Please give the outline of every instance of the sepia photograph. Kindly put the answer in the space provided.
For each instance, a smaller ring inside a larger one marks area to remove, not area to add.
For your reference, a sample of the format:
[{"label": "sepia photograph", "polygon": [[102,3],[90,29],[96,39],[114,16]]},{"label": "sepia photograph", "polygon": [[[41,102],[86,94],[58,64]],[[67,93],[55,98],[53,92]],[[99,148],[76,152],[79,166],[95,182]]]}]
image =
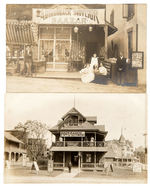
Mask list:
[{"label": "sepia photograph", "polygon": [[146,44],[147,40],[147,4],[133,4],[6,4],[6,91],[10,93],[12,92],[31,93],[35,92],[58,93],[106,93],[145,93],[147,84],[146,80],[147,60],[147,48]]},{"label": "sepia photograph", "polygon": [[33,183],[39,184],[40,183],[100,183],[110,184],[117,183],[122,184],[126,183],[143,184],[147,183],[147,171],[148,167],[147,162],[147,119],[146,94],[62,94],[22,94],[12,93],[5,96],[4,156],[4,183],[14,184]]}]

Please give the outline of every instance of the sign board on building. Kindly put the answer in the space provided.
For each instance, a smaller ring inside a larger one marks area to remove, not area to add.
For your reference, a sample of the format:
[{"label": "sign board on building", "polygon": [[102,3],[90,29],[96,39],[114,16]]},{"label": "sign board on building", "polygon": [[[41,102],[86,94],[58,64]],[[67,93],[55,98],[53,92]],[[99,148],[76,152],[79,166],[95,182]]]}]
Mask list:
[{"label": "sign board on building", "polygon": [[142,172],[142,167],[141,163],[139,163],[137,162],[133,164],[133,172],[138,172],[138,173]]},{"label": "sign board on building", "polygon": [[132,68],[137,68],[142,69],[143,67],[144,53],[145,52],[132,52],[132,64],[131,62]]},{"label": "sign board on building", "polygon": [[83,131],[62,131],[61,133],[60,131],[60,136],[63,137],[85,137],[85,132]]},{"label": "sign board on building", "polygon": [[88,24],[96,25],[105,24],[105,9],[37,9],[33,8],[32,11],[32,21],[38,24],[77,24],[85,25]]}]

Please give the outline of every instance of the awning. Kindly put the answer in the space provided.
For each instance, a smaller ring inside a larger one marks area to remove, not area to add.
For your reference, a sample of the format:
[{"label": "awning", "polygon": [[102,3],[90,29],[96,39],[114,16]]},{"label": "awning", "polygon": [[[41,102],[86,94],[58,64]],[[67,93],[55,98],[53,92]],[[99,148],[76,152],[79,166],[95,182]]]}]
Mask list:
[{"label": "awning", "polygon": [[56,152],[59,151],[73,151],[88,152],[107,152],[107,147],[79,147],[75,146],[77,147],[71,146],[69,147],[52,147],[51,146],[50,151]]},{"label": "awning", "polygon": [[6,25],[6,43],[9,44],[14,44],[18,45],[31,44],[34,42],[33,34],[31,28],[31,23],[27,21],[20,21],[20,22],[16,20],[7,20]]},{"label": "awning", "polygon": [[113,25],[107,21],[106,20],[105,24],[108,25],[108,36],[111,35],[117,31],[118,29]]}]

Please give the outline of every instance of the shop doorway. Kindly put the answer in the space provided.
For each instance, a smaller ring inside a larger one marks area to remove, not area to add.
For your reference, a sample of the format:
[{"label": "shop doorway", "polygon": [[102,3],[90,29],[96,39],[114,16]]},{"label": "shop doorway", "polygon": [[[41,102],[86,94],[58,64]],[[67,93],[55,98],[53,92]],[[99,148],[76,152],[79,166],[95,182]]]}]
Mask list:
[{"label": "shop doorway", "polygon": [[95,52],[98,56],[98,43],[96,42],[87,42],[86,45],[86,63],[90,63],[91,59],[91,58]]},{"label": "shop doorway", "polygon": [[72,166],[74,167],[78,167],[78,152],[71,152],[71,158]]}]

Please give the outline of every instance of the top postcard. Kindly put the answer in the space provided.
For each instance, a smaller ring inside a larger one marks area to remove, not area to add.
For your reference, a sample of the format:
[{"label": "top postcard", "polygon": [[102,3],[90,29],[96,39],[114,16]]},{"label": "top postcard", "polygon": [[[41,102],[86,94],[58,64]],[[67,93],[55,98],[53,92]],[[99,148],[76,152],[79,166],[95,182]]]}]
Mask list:
[{"label": "top postcard", "polygon": [[46,92],[89,93],[146,93],[146,54],[147,10],[147,4],[57,4],[6,4],[6,78],[7,92]]}]

